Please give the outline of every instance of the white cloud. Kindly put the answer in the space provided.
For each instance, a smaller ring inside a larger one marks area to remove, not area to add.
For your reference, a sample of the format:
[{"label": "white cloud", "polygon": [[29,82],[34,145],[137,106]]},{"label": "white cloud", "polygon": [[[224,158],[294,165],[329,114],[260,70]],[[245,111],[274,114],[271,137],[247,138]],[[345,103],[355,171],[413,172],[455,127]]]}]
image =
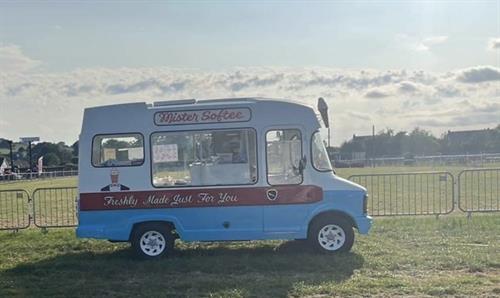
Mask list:
[{"label": "white cloud", "polygon": [[465,83],[478,83],[492,81],[500,81],[500,68],[489,66],[477,66],[460,71],[457,77],[458,80]]},{"label": "white cloud", "polygon": [[418,51],[428,51],[434,46],[445,42],[448,40],[448,36],[432,36],[423,39],[417,44],[415,49]]},{"label": "white cloud", "polygon": [[338,144],[356,134],[370,133],[372,123],[380,128],[389,127],[399,130],[410,130],[417,125],[431,130],[438,135],[447,129],[464,129],[498,125],[500,109],[493,104],[500,102],[500,92],[497,84],[492,84],[493,80],[500,80],[500,70],[492,66],[478,66],[451,72],[437,73],[423,71],[391,70],[384,71],[369,69],[352,70],[328,68],[285,68],[265,67],[241,68],[212,72],[188,69],[152,68],[123,68],[117,69],[101,68],[83,69],[62,73],[38,73],[28,72],[0,73],[0,103],[3,121],[11,125],[0,125],[0,137],[16,139],[21,135],[38,135],[47,140],[63,140],[71,142],[76,139],[80,128],[83,109],[89,106],[105,105],[116,103],[191,98],[213,98],[258,96],[293,99],[315,106],[317,98],[322,96],[329,102],[332,111],[334,143]]},{"label": "white cloud", "polygon": [[407,50],[411,51],[422,52],[427,52],[431,51],[434,46],[444,43],[448,40],[448,36],[430,36],[422,38],[405,34],[395,34],[395,40],[396,44]]},{"label": "white cloud", "polygon": [[490,38],[488,42],[488,47],[486,47],[490,50],[500,50],[500,37],[496,37],[498,38]]},{"label": "white cloud", "polygon": [[391,95],[390,93],[380,89],[371,89],[367,93],[366,92],[364,96],[368,98],[383,98],[388,97]]},{"label": "white cloud", "polygon": [[24,72],[35,68],[40,65],[40,61],[35,60],[29,57],[24,54],[19,46],[15,45],[0,45],[0,69],[4,72],[14,73],[17,72]]}]

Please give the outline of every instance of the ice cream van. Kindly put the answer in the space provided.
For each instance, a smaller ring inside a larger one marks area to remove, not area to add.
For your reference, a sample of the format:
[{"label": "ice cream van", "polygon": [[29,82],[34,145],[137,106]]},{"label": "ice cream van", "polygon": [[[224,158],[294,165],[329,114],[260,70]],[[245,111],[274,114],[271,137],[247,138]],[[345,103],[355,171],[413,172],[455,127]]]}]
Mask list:
[{"label": "ice cream van", "polygon": [[361,234],[368,233],[373,219],[367,214],[367,189],[336,175],[332,168],[320,131],[321,119],[313,107],[285,100],[258,98],[238,98],[232,99],[163,101],[151,104],[141,103],[119,104],[85,109],[79,143],[79,160],[78,237],[103,239],[130,243],[137,254],[145,259],[171,255],[176,238],[185,241],[234,241],[276,239],[305,239],[317,251],[329,253],[350,251],[354,241],[354,229]]}]

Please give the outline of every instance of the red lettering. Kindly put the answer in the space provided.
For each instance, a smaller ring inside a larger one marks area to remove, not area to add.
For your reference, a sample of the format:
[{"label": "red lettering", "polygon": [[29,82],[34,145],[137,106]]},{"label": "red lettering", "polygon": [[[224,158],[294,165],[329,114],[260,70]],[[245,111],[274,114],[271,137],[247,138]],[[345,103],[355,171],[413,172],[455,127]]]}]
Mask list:
[{"label": "red lettering", "polygon": [[170,112],[159,112],[156,117],[157,124],[186,124],[204,122],[204,123],[223,122],[229,122],[241,120],[250,117],[239,109],[218,109],[216,110],[190,111]]}]

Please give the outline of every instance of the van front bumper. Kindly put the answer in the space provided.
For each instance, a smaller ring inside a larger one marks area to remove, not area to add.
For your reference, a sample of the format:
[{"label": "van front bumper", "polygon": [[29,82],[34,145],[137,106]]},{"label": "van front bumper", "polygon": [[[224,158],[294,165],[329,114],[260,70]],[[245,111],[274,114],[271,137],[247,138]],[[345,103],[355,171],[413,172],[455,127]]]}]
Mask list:
[{"label": "van front bumper", "polygon": [[371,228],[373,221],[372,217],[365,215],[367,216],[363,216],[355,217],[354,219],[356,223],[358,231],[361,234],[367,234]]}]

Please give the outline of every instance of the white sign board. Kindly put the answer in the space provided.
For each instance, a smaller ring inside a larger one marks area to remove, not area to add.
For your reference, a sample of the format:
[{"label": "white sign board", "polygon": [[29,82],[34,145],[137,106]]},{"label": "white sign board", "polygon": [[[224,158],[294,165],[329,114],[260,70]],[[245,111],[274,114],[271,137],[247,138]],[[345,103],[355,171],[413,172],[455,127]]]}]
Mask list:
[{"label": "white sign board", "polygon": [[251,112],[249,108],[223,108],[219,109],[194,110],[178,111],[163,111],[155,113],[154,118],[155,125],[178,125],[197,124],[216,123],[239,122],[245,122],[251,120]]},{"label": "white sign board", "polygon": [[128,159],[131,160],[139,160],[143,159],[144,154],[143,153],[143,148],[141,147],[136,147],[132,148],[128,148],[126,149],[128,152]]},{"label": "white sign board", "polygon": [[105,161],[110,160],[116,160],[116,149],[112,148],[104,148],[103,151],[104,159]]},{"label": "white sign board", "polygon": [[178,161],[178,151],[177,144],[163,144],[161,145],[153,145],[153,161],[154,163],[163,162],[174,162]]},{"label": "white sign board", "polygon": [[20,137],[20,142],[24,143],[35,142],[41,141],[39,137]]}]

